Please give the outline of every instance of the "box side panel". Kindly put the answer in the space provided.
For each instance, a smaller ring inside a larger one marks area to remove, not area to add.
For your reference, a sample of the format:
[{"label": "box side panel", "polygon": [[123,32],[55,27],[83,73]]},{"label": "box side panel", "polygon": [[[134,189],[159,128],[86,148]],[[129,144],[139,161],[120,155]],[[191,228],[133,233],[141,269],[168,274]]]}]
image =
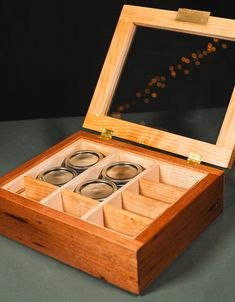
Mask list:
[{"label": "box side panel", "polygon": [[[70,224],[62,221],[29,208],[12,201],[5,199],[0,194],[0,233],[8,237],[34,249],[81,270],[131,292],[138,293],[137,255],[137,248],[125,246],[124,242],[119,243],[116,239],[112,240],[112,236],[106,238],[76,226],[76,224]],[[86,225],[88,222],[81,222]],[[50,213],[52,209],[48,209]]]},{"label": "box side panel", "polygon": [[202,191],[184,208],[171,220],[162,228],[139,250],[138,255],[139,273],[140,291],[144,290],[163,271],[168,267],[170,263],[174,261],[195,238],[223,211],[223,197],[224,179],[223,175],[219,177],[213,178],[211,184]]}]

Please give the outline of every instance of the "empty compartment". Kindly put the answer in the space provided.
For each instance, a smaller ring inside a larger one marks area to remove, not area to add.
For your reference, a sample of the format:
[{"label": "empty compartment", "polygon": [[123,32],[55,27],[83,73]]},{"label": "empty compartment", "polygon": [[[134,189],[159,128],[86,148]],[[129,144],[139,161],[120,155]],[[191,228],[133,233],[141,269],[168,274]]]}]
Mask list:
[{"label": "empty compartment", "polygon": [[134,237],[152,223],[153,219],[151,218],[136,214],[136,213],[128,211],[122,208],[121,209],[120,200],[121,192],[112,201],[105,203],[101,203],[95,208],[82,217],[82,219],[100,226],[100,227],[104,227],[113,231],[132,237]]},{"label": "empty compartment", "polygon": [[105,204],[103,208],[103,212],[104,226],[105,227],[123,234],[133,237],[135,236],[149,225],[152,223],[152,219],[133,213],[113,206],[109,204]]},{"label": "empty compartment", "polygon": [[160,166],[159,173],[159,182],[170,185],[176,187],[184,188],[185,189],[189,189],[201,180],[207,175],[207,173],[199,172],[192,169],[190,167],[188,168],[176,165],[165,163],[160,163],[159,168]]},{"label": "empty compartment", "polygon": [[143,178],[139,180],[139,189],[140,195],[154,199],[171,205],[181,198],[187,191],[187,190],[183,188],[170,185],[158,182],[156,182],[146,179]]},{"label": "empty compartment", "polygon": [[85,214],[90,210],[95,207],[99,204],[99,202],[82,195],[66,190],[62,190],[61,192],[63,209],[64,212],[80,217],[81,217]]},{"label": "empty compartment", "polygon": [[158,217],[168,209],[170,205],[168,203],[162,202],[158,200],[141,195],[127,190],[123,192],[122,193],[122,208],[127,211],[141,215],[152,219],[156,219]]},{"label": "empty compartment", "polygon": [[60,211],[74,216],[81,217],[93,208],[97,206],[100,203],[96,201],[85,196],[72,192],[68,190],[65,189],[60,192],[43,201],[43,204],[53,208]]},{"label": "empty compartment", "polygon": [[160,182],[160,165],[155,164],[150,168],[145,170],[143,174],[135,180],[130,183],[121,193],[122,194],[117,196],[109,202],[113,203],[114,201],[116,206],[119,201],[119,206],[124,209],[150,218],[155,218],[161,215],[169,206],[173,204],[183,196],[187,191],[185,188],[171,185]]}]

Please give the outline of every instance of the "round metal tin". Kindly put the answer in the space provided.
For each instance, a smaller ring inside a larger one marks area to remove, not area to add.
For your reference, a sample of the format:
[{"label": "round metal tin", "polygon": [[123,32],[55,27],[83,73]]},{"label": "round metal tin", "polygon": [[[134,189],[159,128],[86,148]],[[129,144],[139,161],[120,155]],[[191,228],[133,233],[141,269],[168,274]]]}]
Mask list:
[{"label": "round metal tin", "polygon": [[56,167],[48,169],[47,169],[41,172],[37,177],[37,179],[44,181],[56,186],[61,186],[73,179],[76,175],[77,177],[77,172],[73,169],[65,167]]},{"label": "round metal tin", "polygon": [[143,167],[138,164],[136,164],[129,162],[124,162],[120,161],[120,162],[111,163],[102,170],[101,175],[103,179],[111,180],[112,181],[118,186],[122,186],[139,174],[139,173],[143,171]]},{"label": "round metal tin", "polygon": [[94,179],[92,180],[86,181],[80,184],[75,188],[74,192],[81,194],[93,199],[97,200],[101,202],[102,201],[107,197],[109,196],[117,190],[117,188],[116,184],[111,181],[102,179]]},{"label": "round metal tin", "polygon": [[83,172],[84,171],[95,164],[105,156],[101,153],[96,151],[88,150],[80,150],[71,154],[65,158],[63,165],[66,167],[68,167],[74,169],[79,173]]}]

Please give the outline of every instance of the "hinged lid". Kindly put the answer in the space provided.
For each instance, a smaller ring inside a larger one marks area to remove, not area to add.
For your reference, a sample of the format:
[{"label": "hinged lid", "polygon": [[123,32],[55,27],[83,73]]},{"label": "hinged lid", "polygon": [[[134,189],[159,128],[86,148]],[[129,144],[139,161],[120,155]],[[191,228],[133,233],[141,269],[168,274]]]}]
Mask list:
[{"label": "hinged lid", "polygon": [[[104,129],[110,129],[115,136],[188,157],[190,153],[200,155],[202,161],[223,167],[231,167],[235,156],[235,106],[234,71],[235,67],[233,54],[235,37],[235,20],[213,17],[209,16],[207,24],[200,24],[176,20],[177,12],[132,6],[124,6],[113,37],[108,53],[83,126],[100,132]],[[197,129],[193,123],[191,107],[182,108],[180,92],[187,101],[189,105],[193,104],[196,109],[200,108],[195,102],[206,99],[209,107],[224,98],[227,103],[218,129],[218,134],[215,141],[208,141],[206,131],[209,127],[213,128],[219,114],[211,109],[200,114],[196,124],[203,128],[203,135],[195,135]],[[139,109],[138,97],[140,100],[143,108],[143,104],[149,106],[147,117],[148,126],[143,122],[136,123],[136,117],[144,116],[137,112],[134,116],[124,115],[125,107],[129,112],[131,107]],[[176,117],[186,125],[191,130],[190,134],[186,133],[179,127],[175,129],[168,126]],[[136,89],[134,96],[129,98],[128,92],[129,86],[141,85],[142,93]],[[171,114],[165,114],[157,109],[162,107],[170,100]],[[135,69],[139,70],[146,83],[145,87],[137,81]],[[218,72],[213,62],[223,67],[224,75]],[[132,70],[133,82],[126,75],[122,73]],[[195,93],[192,84],[195,78],[198,84],[198,89]],[[138,54],[133,47],[137,47],[141,51],[145,52],[145,57]],[[118,99],[121,105],[118,110],[112,110]],[[148,35],[147,44],[139,38]],[[152,48],[155,44],[156,49],[154,58]],[[150,64],[151,69],[147,70],[144,64]],[[210,78],[214,79],[210,84],[206,85]],[[206,47],[203,51],[201,46],[206,43]],[[186,118],[181,112],[187,112]],[[121,97],[119,91],[124,91]],[[149,121],[154,119],[154,125]],[[184,48],[180,54],[180,47]],[[169,46],[171,41],[174,46]],[[168,65],[164,68],[166,61]],[[164,49],[164,45],[169,48]],[[175,56],[170,56],[171,52]],[[171,61],[167,61],[171,57]]]}]

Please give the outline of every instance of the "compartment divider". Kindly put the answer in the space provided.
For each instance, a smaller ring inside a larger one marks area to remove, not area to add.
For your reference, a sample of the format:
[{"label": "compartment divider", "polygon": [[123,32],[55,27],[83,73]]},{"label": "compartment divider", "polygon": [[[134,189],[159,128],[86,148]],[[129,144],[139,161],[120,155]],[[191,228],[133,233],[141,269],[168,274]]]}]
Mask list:
[{"label": "compartment divider", "polygon": [[45,200],[40,202],[42,204],[46,206],[50,207],[59,211],[63,212],[63,204],[61,195],[61,191],[59,190],[56,191],[50,194],[50,197]]},{"label": "compartment divider", "polygon": [[53,192],[57,190],[57,187],[48,183],[42,181],[31,177],[29,176],[25,176],[24,179],[24,193],[25,197],[33,200],[38,202],[40,201],[49,195]]},{"label": "compartment divider", "polygon": [[63,207],[63,211],[70,214],[80,217],[84,215],[86,213],[92,208],[97,206],[99,202],[90,198],[70,191],[65,189],[61,190],[61,195]]}]

